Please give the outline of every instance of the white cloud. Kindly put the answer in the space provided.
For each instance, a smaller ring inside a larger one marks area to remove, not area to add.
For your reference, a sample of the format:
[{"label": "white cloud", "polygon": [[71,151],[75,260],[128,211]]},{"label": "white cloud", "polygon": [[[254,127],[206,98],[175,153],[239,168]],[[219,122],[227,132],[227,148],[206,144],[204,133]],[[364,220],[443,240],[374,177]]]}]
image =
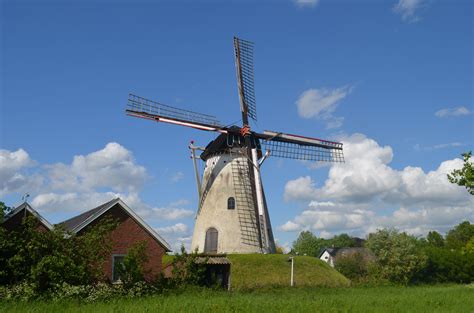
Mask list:
[{"label": "white cloud", "polygon": [[295,4],[300,7],[309,7],[313,8],[317,6],[319,4],[320,0],[294,0]]},{"label": "white cloud", "polygon": [[171,176],[171,178],[170,179],[172,183],[176,183],[180,181],[184,178],[184,173],[180,171],[179,171],[175,173]]},{"label": "white cloud", "polygon": [[286,232],[293,232],[301,230],[301,225],[298,224],[291,221],[287,221],[287,222],[279,227],[279,230]]},{"label": "white cloud", "polygon": [[59,163],[47,166],[49,172],[48,176],[52,188],[59,190],[70,191],[74,192],[91,190],[105,187],[117,192],[124,191],[128,191],[132,192],[140,189],[143,185],[147,178],[145,167],[136,164],[134,160],[131,152],[119,144],[113,142],[107,144],[104,148],[86,155],[75,155],[71,164],[67,164]]},{"label": "white cloud", "polygon": [[449,148],[466,146],[465,145],[464,143],[456,142],[450,142],[452,143],[438,144],[430,146],[424,146],[424,147],[419,144],[414,145],[414,149],[418,151],[430,151],[435,150]]},{"label": "white cloud", "polygon": [[408,22],[416,22],[420,19],[416,14],[417,10],[418,10],[423,7],[423,4],[424,0],[399,0],[397,4],[393,7],[394,12],[401,15],[402,16],[402,20]]},{"label": "white cloud", "polygon": [[177,224],[169,226],[163,227],[159,227],[155,228],[156,231],[161,234],[161,233],[166,234],[184,234],[188,232],[188,226],[182,223],[177,223]]},{"label": "white cloud", "polygon": [[451,117],[455,117],[464,116],[472,114],[472,112],[467,108],[463,106],[458,107],[450,108],[445,108],[437,111],[435,112],[435,116],[440,118]]},{"label": "white cloud", "polygon": [[408,166],[400,170],[395,169],[390,166],[393,156],[393,152],[390,146],[381,146],[372,139],[360,134],[343,137],[346,163],[332,165],[323,186],[318,188],[310,176],[303,176],[287,182],[284,195],[286,200],[309,201],[307,207],[292,220],[283,225],[296,224],[320,232],[324,231],[329,232],[347,231],[356,234],[364,234],[379,227],[394,226],[414,233],[432,229],[444,230],[465,218],[474,219],[474,198],[469,196],[465,189],[449,182],[445,176],[455,168],[461,168],[463,163],[461,159],[446,160],[435,169],[427,172],[419,167]]},{"label": "white cloud", "polygon": [[343,117],[335,117],[333,114],[341,100],[343,99],[352,91],[353,87],[348,86],[345,86],[333,89],[324,88],[316,89],[308,89],[302,93],[296,103],[299,116],[306,119],[313,118],[324,120],[328,129],[337,128],[343,125],[342,124],[344,119]]},{"label": "white cloud", "polygon": [[12,151],[0,149],[0,196],[2,196],[14,192],[31,192],[31,190],[37,188],[42,182],[41,177],[35,174],[29,174],[25,173],[25,170],[35,165],[36,163],[25,150],[19,149],[13,152]]}]

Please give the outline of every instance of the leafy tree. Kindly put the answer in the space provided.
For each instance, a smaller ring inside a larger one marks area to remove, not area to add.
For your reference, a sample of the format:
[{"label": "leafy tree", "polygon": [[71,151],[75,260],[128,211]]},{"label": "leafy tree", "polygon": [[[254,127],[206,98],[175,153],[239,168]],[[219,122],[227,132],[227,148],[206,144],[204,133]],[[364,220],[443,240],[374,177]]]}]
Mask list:
[{"label": "leafy tree", "polygon": [[365,258],[363,254],[358,252],[343,256],[337,258],[335,265],[335,269],[348,278],[353,281],[358,282],[363,280],[367,278],[369,271],[369,265],[370,261]]},{"label": "leafy tree", "polygon": [[436,247],[443,247],[444,245],[444,239],[442,235],[435,231],[430,231],[427,236],[426,238],[428,245]]},{"label": "leafy tree", "polygon": [[197,252],[197,250],[189,254],[185,250],[184,246],[181,246],[181,253],[176,253],[172,264],[173,268],[172,273],[172,278],[174,285],[179,286],[191,285],[200,286],[204,285],[206,281],[206,269],[205,262],[198,262],[198,258],[201,258]]},{"label": "leafy tree", "polygon": [[418,281],[432,283],[446,283],[450,282],[459,283],[471,283],[474,279],[474,253],[463,253],[458,250],[435,247],[429,247],[424,250],[427,256],[427,263],[424,269],[418,273],[417,278]]},{"label": "leafy tree", "polygon": [[317,257],[320,251],[325,245],[325,241],[315,236],[312,232],[308,231],[302,231],[299,235],[297,239],[293,242],[292,249],[292,253],[297,253],[301,255],[305,254],[309,256],[313,256]]},{"label": "leafy tree", "polygon": [[424,266],[426,262],[426,257],[420,249],[416,238],[405,233],[401,233],[394,229],[383,229],[369,235],[365,246],[370,249],[375,255],[380,269],[380,276],[384,279],[397,283],[408,284]]},{"label": "leafy tree", "polygon": [[275,253],[278,254],[284,254],[284,250],[283,247],[282,247],[278,245],[277,244]]},{"label": "leafy tree", "polygon": [[145,280],[144,264],[148,261],[148,257],[146,253],[147,241],[142,241],[132,246],[129,250],[123,261],[120,265],[119,269],[119,273],[120,277],[126,288],[132,286],[136,283]]},{"label": "leafy tree", "polygon": [[0,223],[2,222],[4,217],[12,210],[12,208],[7,206],[6,205],[5,203],[0,201]]},{"label": "leafy tree", "polygon": [[25,282],[33,285],[37,292],[42,292],[64,283],[75,285],[89,284],[103,279],[102,267],[106,255],[110,254],[110,232],[117,224],[110,220],[104,220],[92,227],[83,235],[66,234],[64,230],[58,227],[50,231],[44,231],[38,230],[38,221],[34,216],[29,216],[22,221],[22,226],[15,231],[7,231],[0,227],[0,284],[5,285]]},{"label": "leafy tree", "polygon": [[447,175],[450,182],[456,184],[460,186],[464,186],[471,195],[474,195],[474,163],[470,161],[472,155],[472,151],[462,154],[464,163],[462,169],[458,169],[454,170],[449,174]]},{"label": "leafy tree", "polygon": [[451,249],[461,250],[474,236],[474,224],[472,224],[468,221],[464,221],[448,232],[446,236],[446,246]]},{"label": "leafy tree", "polygon": [[326,241],[328,243],[325,245],[332,247],[336,247],[340,248],[343,247],[356,247],[357,243],[355,239],[351,237],[347,234],[343,233],[344,234],[337,235],[333,237],[333,238]]}]

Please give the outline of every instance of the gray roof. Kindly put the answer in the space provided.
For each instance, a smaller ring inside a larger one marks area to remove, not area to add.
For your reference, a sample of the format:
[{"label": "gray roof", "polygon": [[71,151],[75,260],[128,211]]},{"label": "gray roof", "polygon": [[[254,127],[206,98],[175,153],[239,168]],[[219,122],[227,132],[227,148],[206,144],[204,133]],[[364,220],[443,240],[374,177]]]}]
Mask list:
[{"label": "gray roof", "polygon": [[109,206],[114,202],[115,202],[120,198],[115,198],[103,204],[102,204],[97,207],[69,219],[60,223],[59,225],[64,226],[65,229],[69,231],[74,232],[74,229],[78,227],[79,225],[83,223],[89,218],[95,214],[96,214],[108,206]]},{"label": "gray roof", "polygon": [[362,255],[372,257],[373,253],[368,249],[363,247],[344,247],[342,248],[326,248],[322,250],[318,257],[321,257],[324,252],[326,251],[333,257],[337,257],[354,254],[355,253],[361,253]]},{"label": "gray roof", "polygon": [[20,212],[24,210],[28,211],[29,212],[34,216],[46,227],[51,230],[53,229],[53,226],[39,213],[35,210],[26,202],[24,202],[17,207],[5,216],[2,222],[2,223],[5,222]]},{"label": "gray roof", "polygon": [[59,224],[65,227],[69,231],[73,233],[78,233],[88,225],[117,204],[132,218],[139,224],[153,237],[169,252],[172,251],[170,245],[152,228],[142,219],[129,207],[119,198],[115,198],[97,207],[72,218],[63,222]]}]

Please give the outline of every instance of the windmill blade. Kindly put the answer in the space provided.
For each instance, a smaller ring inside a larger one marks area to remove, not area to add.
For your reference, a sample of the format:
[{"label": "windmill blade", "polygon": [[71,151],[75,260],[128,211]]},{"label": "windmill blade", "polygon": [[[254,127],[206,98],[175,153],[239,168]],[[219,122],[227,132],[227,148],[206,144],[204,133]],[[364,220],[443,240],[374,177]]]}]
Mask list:
[{"label": "windmill blade", "polygon": [[223,133],[227,133],[227,127],[222,126],[215,116],[195,112],[177,108],[150,100],[133,94],[129,94],[126,111],[126,114],[132,116],[146,119],[189,127],[207,131],[217,131]]},{"label": "windmill blade", "polygon": [[249,41],[244,40],[234,37],[234,43],[235,57],[237,76],[239,95],[244,124],[248,123],[247,115],[255,121],[257,120],[256,106],[254,86],[254,74],[253,51],[253,43]]},{"label": "windmill blade", "polygon": [[342,143],[295,135],[282,133],[271,131],[266,131],[262,134],[255,133],[255,136],[261,139],[261,145],[270,151],[271,156],[302,160],[311,161],[340,162],[344,162],[343,149],[343,145]]}]

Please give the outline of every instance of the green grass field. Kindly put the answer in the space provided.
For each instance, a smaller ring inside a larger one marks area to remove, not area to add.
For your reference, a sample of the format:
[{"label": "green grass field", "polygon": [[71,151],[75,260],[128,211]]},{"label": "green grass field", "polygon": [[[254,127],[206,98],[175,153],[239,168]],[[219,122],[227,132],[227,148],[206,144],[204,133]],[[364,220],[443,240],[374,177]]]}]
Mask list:
[{"label": "green grass field", "polygon": [[117,299],[104,303],[83,303],[75,301],[57,302],[5,303],[0,302],[0,312],[9,312],[125,312],[137,313],[142,312],[454,312],[458,313],[467,312],[474,312],[474,286],[456,285],[450,286],[392,287],[369,287],[331,288],[317,287],[264,289],[251,292],[236,291],[232,292],[205,290],[191,290],[179,293],[131,299]]},{"label": "green grass field", "polygon": [[[231,285],[233,290],[253,289],[264,287],[281,287],[288,286],[290,282],[290,264],[288,261],[288,255],[278,254],[270,254],[266,255],[260,254],[235,254],[227,256],[231,263]],[[326,287],[344,287],[350,284],[349,280],[325,263],[317,258],[305,256],[297,256],[295,259],[294,277],[297,286]],[[164,265],[172,262],[173,256],[166,256],[163,260]]]}]

